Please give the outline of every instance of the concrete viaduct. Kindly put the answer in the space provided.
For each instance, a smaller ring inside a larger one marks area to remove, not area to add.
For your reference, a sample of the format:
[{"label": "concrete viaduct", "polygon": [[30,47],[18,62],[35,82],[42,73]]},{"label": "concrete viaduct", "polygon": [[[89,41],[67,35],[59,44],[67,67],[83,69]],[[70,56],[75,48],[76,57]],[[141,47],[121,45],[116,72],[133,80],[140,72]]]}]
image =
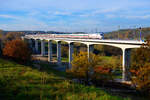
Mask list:
[{"label": "concrete viaduct", "polygon": [[45,53],[45,40],[49,41],[48,42],[48,61],[50,62],[52,59],[52,41],[56,41],[57,43],[57,62],[60,63],[61,63],[61,42],[64,41],[68,43],[69,45],[69,63],[71,66],[71,61],[73,60],[72,56],[73,52],[73,47],[75,42],[82,43],[86,45],[87,45],[88,56],[89,58],[89,53],[92,52],[93,52],[93,45],[96,44],[112,46],[119,48],[122,50],[122,71],[123,69],[122,76],[122,80],[124,81],[128,81],[130,76],[129,73],[128,68],[129,70],[130,64],[130,52],[132,48],[140,48],[141,46],[144,42],[140,41],[130,40],[110,40],[106,39],[108,40],[103,39],[105,40],[93,39],[82,39],[66,38],[53,38],[47,37],[47,34],[42,34],[44,35],[26,35],[22,38],[24,39],[28,39],[29,42],[31,42],[31,39],[35,41],[35,45],[34,46],[35,50],[38,51],[38,40],[42,41],[41,42],[41,55],[44,55]]}]

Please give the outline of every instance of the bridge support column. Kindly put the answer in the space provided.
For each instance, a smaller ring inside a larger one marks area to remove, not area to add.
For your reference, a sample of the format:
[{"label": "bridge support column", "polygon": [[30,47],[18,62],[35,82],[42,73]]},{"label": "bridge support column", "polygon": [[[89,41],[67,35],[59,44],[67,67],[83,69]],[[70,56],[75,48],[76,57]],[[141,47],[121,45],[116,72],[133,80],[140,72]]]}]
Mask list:
[{"label": "bridge support column", "polygon": [[41,55],[44,56],[45,54],[45,43],[43,39],[41,42]]},{"label": "bridge support column", "polygon": [[73,59],[72,55],[74,51],[74,47],[73,43],[69,43],[69,69],[72,67],[71,63]]},{"label": "bridge support column", "polygon": [[51,62],[52,60],[52,41],[48,41],[48,62]]},{"label": "bridge support column", "polygon": [[88,60],[90,57],[90,53],[93,53],[94,49],[94,46],[92,45],[87,45],[87,50],[88,48],[87,52],[88,50]]},{"label": "bridge support column", "polygon": [[35,52],[38,53],[38,40],[35,40]]},{"label": "bridge support column", "polygon": [[122,81],[129,81],[131,77],[131,75],[129,71],[130,63],[130,57],[131,49],[122,49],[123,55],[123,57],[122,61],[123,59],[122,64],[123,69],[121,70],[123,70],[122,75]]},{"label": "bridge support column", "polygon": [[28,39],[29,46],[32,50],[33,44],[31,39]]},{"label": "bridge support column", "polygon": [[59,40],[57,43],[57,63],[60,64],[61,64],[61,42]]}]

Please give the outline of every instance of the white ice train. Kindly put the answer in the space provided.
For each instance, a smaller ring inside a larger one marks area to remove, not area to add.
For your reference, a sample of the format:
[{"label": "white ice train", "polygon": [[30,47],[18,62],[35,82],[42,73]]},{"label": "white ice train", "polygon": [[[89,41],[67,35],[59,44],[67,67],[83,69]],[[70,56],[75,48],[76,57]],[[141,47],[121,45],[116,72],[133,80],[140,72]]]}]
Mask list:
[{"label": "white ice train", "polygon": [[79,39],[77,38],[84,39],[104,39],[104,36],[103,35],[105,34],[101,33],[91,33],[87,34],[42,34],[38,35],[41,37],[52,38],[74,38]]}]

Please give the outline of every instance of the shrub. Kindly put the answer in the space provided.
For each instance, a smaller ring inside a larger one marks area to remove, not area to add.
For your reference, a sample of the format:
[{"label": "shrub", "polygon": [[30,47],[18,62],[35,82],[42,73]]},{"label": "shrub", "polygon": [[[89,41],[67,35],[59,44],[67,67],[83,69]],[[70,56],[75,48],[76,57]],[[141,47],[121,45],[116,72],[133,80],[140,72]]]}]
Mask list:
[{"label": "shrub", "polygon": [[88,84],[89,82],[89,80],[94,68],[98,63],[99,59],[99,57],[94,54],[90,54],[90,59],[88,59],[88,53],[86,52],[81,52],[78,54],[73,54],[72,68],[66,72],[68,72],[72,74],[72,75],[80,80],[80,79],[84,79],[85,83]]},{"label": "shrub", "polygon": [[3,55],[9,57],[9,58],[13,58],[14,60],[21,61],[22,62],[23,60],[23,62],[28,61],[30,60],[31,54],[31,53],[27,45],[24,41],[20,40],[14,40],[6,42],[5,47],[3,49]]},{"label": "shrub", "polygon": [[140,47],[142,48],[140,48],[135,51],[134,52],[132,58],[132,67],[131,65],[132,69],[133,69],[137,70],[146,63],[149,63],[150,61],[150,41],[147,41],[147,44],[144,44]]},{"label": "shrub", "polygon": [[136,86],[137,90],[141,91],[142,93],[147,94],[149,95],[150,93],[150,64],[146,65],[144,67],[140,67],[138,70],[138,72],[134,75],[136,76],[132,78],[132,81],[135,86]]},{"label": "shrub", "polygon": [[147,41],[147,44],[143,44],[143,45],[139,50],[138,48],[133,57],[134,59],[133,58],[134,63],[133,63],[131,71],[133,76],[132,79],[132,81],[136,88],[142,92],[142,93],[147,94],[147,93],[150,94],[150,41]]},{"label": "shrub", "polygon": [[23,34],[20,32],[8,32],[5,37],[5,41],[10,41],[16,39],[20,39]]},{"label": "shrub", "polygon": [[130,68],[130,72],[132,76],[137,76],[139,74],[139,70],[131,69]]},{"label": "shrub", "polygon": [[104,67],[98,66],[100,67],[95,67],[93,77],[92,75],[92,80],[95,84],[99,83],[97,84],[103,84],[103,85],[107,82],[113,80],[113,75],[112,70],[113,69]]}]

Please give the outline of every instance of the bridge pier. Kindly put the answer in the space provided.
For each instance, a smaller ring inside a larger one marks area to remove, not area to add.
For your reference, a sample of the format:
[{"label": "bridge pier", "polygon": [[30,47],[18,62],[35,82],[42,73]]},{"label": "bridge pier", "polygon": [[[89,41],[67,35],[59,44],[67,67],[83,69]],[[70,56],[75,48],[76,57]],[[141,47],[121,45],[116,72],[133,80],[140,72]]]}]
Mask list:
[{"label": "bridge pier", "polygon": [[123,59],[122,64],[122,69],[123,67],[122,71],[123,69],[122,76],[122,81],[130,81],[131,79],[131,75],[129,70],[130,64],[130,57],[131,49],[127,49],[123,48],[122,50],[123,56],[121,57],[123,57],[122,61]]},{"label": "bridge pier", "polygon": [[73,43],[69,43],[69,70],[72,66],[71,63],[73,59],[72,55],[74,51],[74,44]]},{"label": "bridge pier", "polygon": [[58,41],[57,44],[57,63],[60,64],[61,64],[61,41]]},{"label": "bridge pier", "polygon": [[45,41],[43,39],[41,42],[41,55],[44,56],[45,54]]},{"label": "bridge pier", "polygon": [[52,60],[52,41],[49,40],[48,43],[48,62],[51,62]]},{"label": "bridge pier", "polygon": [[33,46],[32,39],[28,39],[29,46],[32,50]]},{"label": "bridge pier", "polygon": [[38,47],[38,40],[35,40],[35,52],[38,53],[39,52]]},{"label": "bridge pier", "polygon": [[87,49],[88,53],[88,59],[90,59],[90,53],[93,53],[94,49],[94,45],[89,45],[88,43],[87,47],[88,51]]},{"label": "bridge pier", "polygon": [[[60,41],[65,41],[69,43],[74,42],[78,42],[82,43],[87,44],[88,50],[88,58],[90,58],[90,52],[94,51],[93,50],[91,45],[89,44],[98,44],[112,46],[117,47],[122,49],[123,58],[122,65],[123,69],[122,78],[123,81],[128,81],[130,78],[129,70],[130,62],[130,49],[127,48],[140,48],[142,44],[144,44],[147,42],[139,41],[133,41],[127,40],[129,41],[123,40],[109,40],[105,39],[101,40],[95,39],[84,39],[76,38],[78,39],[67,38],[67,39],[63,37],[61,38],[49,37],[48,39],[48,35],[50,34],[44,34],[41,38],[41,34],[39,35],[26,35],[23,37],[21,38],[25,38],[30,40],[28,42],[29,44],[31,49],[34,49],[32,48],[33,46],[31,38],[32,39],[43,39],[47,40],[51,39],[57,41],[58,41],[57,44],[57,62],[60,63],[61,63],[61,46]],[[73,50],[73,46],[72,44],[68,44],[70,45],[69,50],[69,63],[71,63]],[[45,50],[44,41],[41,41],[41,54],[43,55],[45,54]],[[49,59],[51,59],[50,57],[49,55]],[[48,50],[51,51],[53,50]]]}]

